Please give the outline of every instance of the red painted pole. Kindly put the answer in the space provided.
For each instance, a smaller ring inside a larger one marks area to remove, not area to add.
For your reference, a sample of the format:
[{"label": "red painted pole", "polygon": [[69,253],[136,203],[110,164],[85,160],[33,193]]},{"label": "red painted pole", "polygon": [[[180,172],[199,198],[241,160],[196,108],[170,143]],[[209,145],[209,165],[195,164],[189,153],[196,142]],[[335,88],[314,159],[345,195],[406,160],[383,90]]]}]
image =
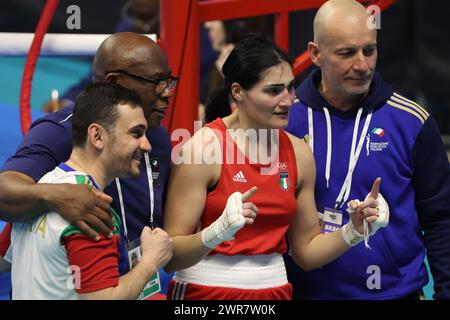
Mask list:
[{"label": "red painted pole", "polygon": [[293,66],[293,72],[295,76],[299,75],[300,74],[309,67],[312,63],[310,56],[308,51],[305,51],[295,59]]},{"label": "red painted pole", "polygon": [[192,134],[194,127],[194,122],[197,118],[197,114],[199,99],[199,78],[200,69],[199,65],[200,49],[200,41],[198,9],[197,0],[165,0],[161,2],[161,38],[160,42],[166,55],[173,74],[179,76],[179,82],[175,92],[171,100],[171,105],[169,109],[166,118],[163,123],[170,133],[175,129],[180,128],[188,129]]},{"label": "red painted pole", "polygon": [[288,53],[289,49],[289,13],[287,12],[281,12],[283,13],[276,14],[275,17],[275,26],[274,35],[275,35],[274,39],[278,46]]},{"label": "red painted pole", "polygon": [[59,0],[48,0],[45,6],[35,31],[35,34],[26,60],[21,84],[20,95],[20,113],[21,127],[23,135],[27,133],[31,125],[30,99],[31,97],[32,81],[37,61],[39,56],[42,43],[45,35],[54,15],[59,3]]},{"label": "red painted pole", "polygon": [[209,0],[200,2],[200,19],[203,21],[232,19],[242,17],[249,17],[261,15],[271,14],[279,12],[287,12],[291,11],[312,9],[320,7],[326,0],[257,0]]},{"label": "red painted pole", "polygon": [[[179,76],[180,81],[171,101],[171,106],[168,110],[167,116],[162,124],[171,132],[177,128],[184,128],[193,133],[193,123],[196,119],[199,100],[199,48],[199,29],[200,23],[211,20],[222,20],[268,14],[273,13],[279,13],[276,21],[275,40],[283,49],[287,50],[289,45],[288,36],[289,11],[312,9],[320,7],[327,0],[304,0],[300,1],[286,0],[259,0],[255,7],[255,0],[161,0],[160,4],[161,22],[161,33],[159,41],[165,52],[174,75]],[[298,56],[294,64],[294,72],[297,76],[310,65],[309,53],[306,51]],[[374,0],[369,3],[379,5],[382,11],[396,0]]]}]

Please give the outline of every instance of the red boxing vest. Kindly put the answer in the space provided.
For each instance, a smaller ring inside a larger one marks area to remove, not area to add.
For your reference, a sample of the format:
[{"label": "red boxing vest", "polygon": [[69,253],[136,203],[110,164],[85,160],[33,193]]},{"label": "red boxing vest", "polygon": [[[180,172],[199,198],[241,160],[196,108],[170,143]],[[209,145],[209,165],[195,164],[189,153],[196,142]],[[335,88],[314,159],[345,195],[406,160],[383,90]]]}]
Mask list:
[{"label": "red boxing vest", "polygon": [[[262,169],[269,166],[258,164],[253,164],[241,153],[222,120],[219,118],[206,125],[214,130],[220,141],[221,145],[223,163],[221,167],[221,174],[215,189],[208,193],[204,210],[201,221],[201,229],[207,227],[221,215],[225,207],[227,198],[236,191],[243,193],[252,187],[257,186],[258,190],[249,201],[253,202],[259,209],[259,213],[252,225],[246,225],[236,233],[235,240],[224,242],[213,250],[210,254],[218,253],[226,255],[250,255],[280,253],[284,253],[287,247],[285,237],[291,221],[297,209],[297,204],[295,193],[297,176],[296,161],[292,144],[288,136],[283,130],[279,130],[279,156],[271,175],[262,175]],[[227,157],[226,152],[232,151],[234,155],[234,159],[239,158],[238,153],[245,161],[227,163]]]}]

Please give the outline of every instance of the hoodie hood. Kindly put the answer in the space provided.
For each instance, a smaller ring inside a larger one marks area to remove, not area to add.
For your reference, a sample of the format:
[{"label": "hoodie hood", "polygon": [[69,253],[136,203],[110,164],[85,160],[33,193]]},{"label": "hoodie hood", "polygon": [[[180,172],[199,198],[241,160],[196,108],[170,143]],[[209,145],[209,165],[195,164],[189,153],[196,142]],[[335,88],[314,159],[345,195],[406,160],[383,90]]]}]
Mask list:
[{"label": "hoodie hood", "polygon": [[371,109],[375,110],[384,105],[394,92],[392,86],[386,83],[377,72],[375,72],[370,86],[368,95],[359,105],[355,105],[352,109],[345,111],[340,110],[329,104],[325,98],[320,93],[318,89],[321,79],[321,70],[316,67],[309,75],[297,90],[297,96],[302,103],[311,108],[318,111],[323,112],[323,107],[325,107],[333,114],[343,118],[354,117],[356,114],[359,107],[363,107],[363,112],[366,113]]}]

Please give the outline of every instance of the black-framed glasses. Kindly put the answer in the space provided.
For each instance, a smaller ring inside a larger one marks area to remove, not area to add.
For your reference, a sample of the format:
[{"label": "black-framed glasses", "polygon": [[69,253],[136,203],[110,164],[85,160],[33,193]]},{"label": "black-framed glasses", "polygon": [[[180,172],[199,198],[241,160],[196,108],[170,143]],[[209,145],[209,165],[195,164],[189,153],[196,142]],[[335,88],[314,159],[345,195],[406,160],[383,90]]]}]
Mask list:
[{"label": "black-framed glasses", "polygon": [[176,86],[178,82],[178,78],[174,76],[170,75],[168,78],[162,79],[155,79],[143,76],[136,75],[123,70],[114,70],[116,71],[111,71],[107,73],[121,73],[136,79],[150,83],[154,84],[156,86],[156,90],[161,93],[162,92],[166,89],[170,90],[169,91],[173,90]]}]

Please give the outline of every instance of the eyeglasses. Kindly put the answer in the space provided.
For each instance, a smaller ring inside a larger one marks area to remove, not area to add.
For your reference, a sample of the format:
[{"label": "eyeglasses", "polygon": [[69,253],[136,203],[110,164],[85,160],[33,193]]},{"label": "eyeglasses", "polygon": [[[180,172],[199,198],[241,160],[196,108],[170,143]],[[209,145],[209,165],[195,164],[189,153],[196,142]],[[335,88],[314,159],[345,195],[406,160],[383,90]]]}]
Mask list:
[{"label": "eyeglasses", "polygon": [[114,70],[116,71],[111,71],[107,73],[114,73],[112,72],[120,73],[124,74],[133,78],[143,81],[156,85],[156,91],[160,93],[161,93],[166,89],[170,90],[169,91],[173,90],[176,86],[178,82],[178,78],[174,76],[170,75],[168,78],[164,79],[155,79],[143,76],[136,75],[123,70]]}]

